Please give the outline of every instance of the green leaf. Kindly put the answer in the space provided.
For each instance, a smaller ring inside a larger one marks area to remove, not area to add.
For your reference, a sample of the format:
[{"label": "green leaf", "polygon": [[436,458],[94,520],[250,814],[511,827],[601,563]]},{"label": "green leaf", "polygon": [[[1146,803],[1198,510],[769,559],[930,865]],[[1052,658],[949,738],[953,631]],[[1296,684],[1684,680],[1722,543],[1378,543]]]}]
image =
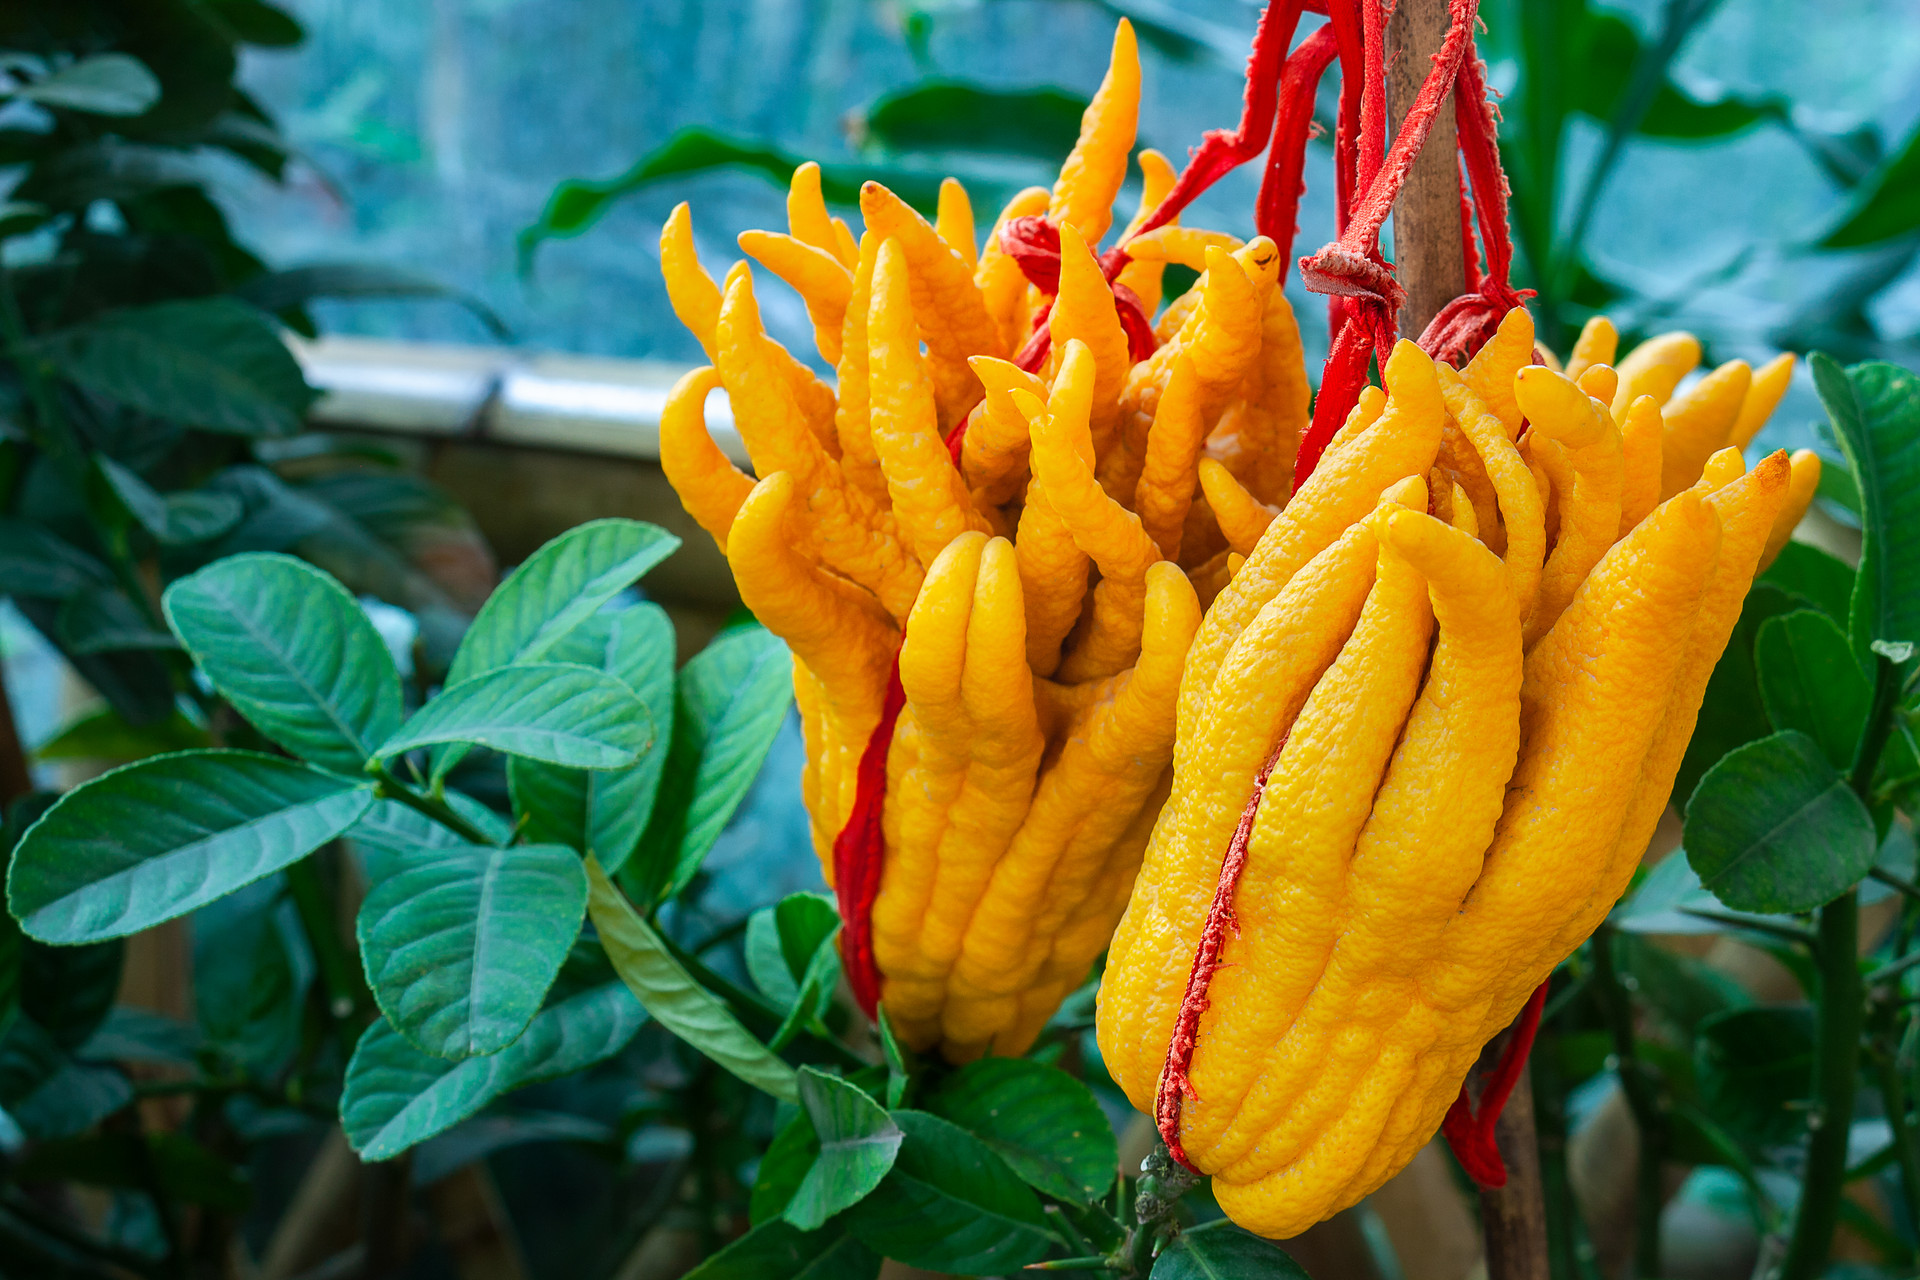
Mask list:
[{"label": "green leaf", "polygon": [[936,79],[890,91],[879,98],[864,112],[855,131],[856,139],[894,151],[980,151],[998,154],[1027,155],[1058,164],[1076,144],[1087,98],[1056,88],[996,89],[965,81]]},{"label": "green leaf", "polygon": [[750,1221],[756,1225],[780,1217],[810,1169],[820,1148],[819,1139],[805,1111],[797,1108],[780,1108],[792,1113],[778,1129],[760,1162],[750,1196]]},{"label": "green leaf", "polygon": [[1907,235],[1920,228],[1920,125],[1916,126],[1898,148],[1852,190],[1850,201],[1832,229],[1819,241],[1820,249],[1851,249],[1877,244]]},{"label": "green leaf", "polygon": [[1814,381],[1860,489],[1862,536],[1860,566],[1851,603],[1848,632],[1859,658],[1870,663],[1871,641],[1920,641],[1920,376],[1885,362],[1862,363],[1844,371],[1832,359],[1817,351],[1808,359]]},{"label": "green leaf", "polygon": [[901,1109],[891,1114],[905,1136],[894,1165],[878,1188],[846,1213],[850,1228],[880,1254],[911,1266],[966,1275],[993,1275],[1013,1270],[1044,1257],[1054,1243],[1038,1198],[990,1148],[953,1124],[925,1112]]},{"label": "green leaf", "polygon": [[625,986],[612,982],[553,1002],[537,1015],[518,1039],[500,1053],[454,1062],[420,1052],[386,1022],[378,1019],[363,1035],[348,1066],[340,1106],[342,1124],[351,1146],[366,1161],[389,1159],[477,1113],[496,1098],[518,1087],[576,1072],[610,1057],[624,1048],[647,1018]]},{"label": "green leaf", "polygon": [[689,882],[750,787],[785,718],[792,698],[791,655],[780,640],[756,625],[724,633],[686,664],[678,676],[674,725],[656,807],[641,844],[646,882],[656,902],[674,896]]},{"label": "green leaf", "polygon": [[306,382],[298,364],[272,324],[256,310],[234,299],[218,297],[169,302],[106,312],[78,326],[45,335],[37,345],[62,376],[97,395],[154,416],[213,431],[249,436],[282,436],[296,434],[316,393]]},{"label": "green leaf", "polygon": [[[605,180],[569,179],[555,186],[538,221],[518,234],[522,271],[527,270],[540,243],[548,239],[578,236],[598,221],[615,201],[660,182],[723,169],[742,169],[762,175],[784,188],[803,158],[764,141],[735,139],[698,125],[681,129],[619,176]],[[835,205],[857,207],[860,184],[867,179],[882,181],[911,206],[930,215],[937,206],[940,171],[826,163],[820,167],[824,199]]]},{"label": "green leaf", "polygon": [[283,897],[281,877],[261,881],[202,909],[192,919],[194,1013],[207,1041],[266,1078],[277,1074],[298,1047],[305,998],[312,967],[295,947],[305,948],[292,902]]},{"label": "green leaf", "polygon": [[1836,771],[1848,768],[1866,720],[1873,688],[1853,655],[1844,632],[1832,619],[1817,611],[1801,610],[1768,620],[1760,629],[1755,651],[1761,694],[1771,722],[1776,730],[1796,729],[1814,739]]},{"label": "green leaf", "polygon": [[398,730],[402,715],[402,682],[387,647],[358,603],[329,574],[284,554],[252,553],[222,559],[170,585],[162,602],[169,621],[214,687],[253,725],[288,750],[323,767],[358,774],[377,747]]},{"label": "green leaf", "polygon": [[141,60],[123,53],[100,53],[79,60],[45,77],[15,89],[13,95],[48,107],[106,116],[127,117],[140,115],[160,99],[161,83]]},{"label": "green leaf", "polygon": [[796,1072],[759,1042],[735,1018],[723,1001],[700,985],[672,955],[663,939],[642,919],[592,858],[586,864],[590,884],[589,911],[602,943],[618,972],[651,1015],[677,1036],[746,1083],[785,1101],[798,1101]]},{"label": "green leaf", "polygon": [[318,299],[441,299],[456,302],[474,315],[499,341],[513,341],[513,331],[493,309],[476,296],[454,288],[430,276],[386,263],[345,261],[315,263],[299,267],[262,273],[237,288],[236,295],[269,313],[304,306]]},{"label": "green leaf", "polygon": [[244,513],[244,505],[232,494],[211,490],[190,490],[162,495],[132,470],[104,454],[97,454],[94,461],[107,485],[127,512],[163,546],[188,546],[222,536],[232,528]]},{"label": "green leaf", "polygon": [[263,47],[285,48],[298,45],[306,36],[299,22],[278,7],[261,0],[208,0],[207,6],[215,20],[238,41]]},{"label": "green leaf", "polygon": [[204,748],[211,742],[206,730],[176,710],[171,717],[150,725],[132,725],[112,706],[102,706],[69,722],[32,753],[35,761],[98,761],[117,765],[163,753]]},{"label": "green leaf", "polygon": [[805,1233],[778,1219],[760,1224],[683,1275],[683,1280],[876,1280],[882,1260],[839,1225]]},{"label": "green leaf", "polygon": [[852,1084],[804,1065],[798,1073],[799,1096],[818,1141],[818,1154],[783,1211],[785,1220],[803,1231],[815,1231],[830,1218],[864,1198],[881,1182],[893,1165],[902,1141],[902,1132],[881,1106]]},{"label": "green leaf", "polygon": [[1221,1218],[1183,1231],[1172,1239],[1155,1261],[1150,1274],[1151,1280],[1307,1280],[1307,1272],[1276,1244],[1257,1237]]},{"label": "green leaf", "polygon": [[1743,1008],[1709,1018],[1701,1025],[1693,1052],[1702,1110],[1749,1148],[1758,1152],[1798,1141],[1806,1133],[1814,1054],[1814,1013],[1808,1005]]},{"label": "green leaf", "polygon": [[[1784,545],[1775,561],[1758,580],[1805,599],[1843,627],[1847,624],[1851,595],[1854,588],[1855,572],[1843,562],[1826,552],[1805,543],[1790,541]],[[1821,474],[1843,474],[1838,467],[1828,466]]]},{"label": "green leaf", "polygon": [[1054,1197],[1085,1205],[1104,1194],[1113,1185],[1119,1157],[1112,1127],[1089,1088],[1065,1072],[1032,1060],[988,1057],[974,1061],[946,1078],[923,1101],[924,1108],[961,1126],[992,1148],[1026,1183]]},{"label": "green leaf", "polygon": [[653,730],[646,708],[622,682],[600,671],[572,664],[532,663],[493,670],[451,685],[412,716],[375,754],[382,760],[441,742],[478,744],[500,752],[583,769],[619,769],[633,766],[650,744]]},{"label": "green leaf", "polygon": [[1872,865],[1878,845],[1871,816],[1813,739],[1790,729],[1735,750],[1709,771],[1687,805],[1683,839],[1689,861],[1706,888],[1735,910],[1776,913],[1808,911],[1829,902],[1857,882]]},{"label": "green leaf", "polygon": [[247,1209],[253,1191],[242,1169],[182,1133],[114,1133],[65,1138],[37,1145],[20,1167],[19,1176],[37,1182],[60,1181],[139,1192],[159,1188],[173,1201],[236,1212]]},{"label": "green leaf", "polygon": [[462,641],[448,672],[449,685],[510,664],[540,662],[572,631],[680,546],[680,539],[654,526],[631,520],[610,518],[592,521],[576,527],[543,545],[518,567],[486,601]]},{"label": "green leaf", "polygon": [[[377,884],[424,852],[467,845],[466,836],[395,800],[384,799],[376,802],[346,834],[361,854],[370,884]],[[513,840],[514,830],[495,812],[465,794],[447,787],[442,794],[451,808],[494,844],[505,845]]]},{"label": "green leaf", "polygon": [[[1674,951],[1631,931],[1613,934],[1614,963],[1621,974],[1631,980],[1632,989],[1641,1002],[1656,1015],[1661,1024],[1675,1031],[1682,1044],[1691,1040],[1702,1020],[1727,1010],[1749,1006],[1754,1001],[1739,984],[1692,957]],[[1669,859],[1684,867],[1685,859]]]},{"label": "green leaf", "polygon": [[86,586],[65,599],[57,616],[57,640],[68,654],[84,655],[131,650],[172,650],[178,648],[173,635],[153,624],[144,610],[116,586]]},{"label": "green leaf", "polygon": [[1741,616],[1711,675],[1693,733],[1675,781],[1671,799],[1674,806],[1682,810],[1706,771],[1737,746],[1766,737],[1773,731],[1760,692],[1754,649],[1759,631],[1767,619],[1793,611],[1799,602],[1777,586],[1761,583],[1753,586],[1744,600]]},{"label": "green leaf", "polygon": [[792,893],[774,906],[761,909],[750,917],[745,937],[744,954],[748,972],[761,992],[783,1008],[791,1007],[798,997],[800,984],[816,950],[831,939],[841,921],[830,897],[813,893]]},{"label": "green leaf", "polygon": [[421,851],[370,891],[358,914],[357,934],[368,983],[388,1021],[417,1047],[447,1060],[494,1053],[513,1042],[532,1021],[578,934],[585,913],[587,883],[578,855],[561,845],[531,845],[508,848],[464,845]]},{"label": "green leaf", "polygon": [[24,938],[19,955],[20,1012],[33,1021],[59,1049],[74,1053],[89,1040],[110,1013],[124,972],[125,944],[119,939],[79,946],[55,946]]},{"label": "green leaf", "polygon": [[102,563],[34,523],[22,519],[0,518],[0,594],[62,600],[91,586],[111,583],[111,574]]},{"label": "green leaf", "polygon": [[[631,769],[599,772],[567,769],[521,758],[508,761],[508,780],[514,808],[530,840],[565,844],[596,856],[611,874],[617,872],[635,849],[653,809],[667,752],[657,741]],[[674,693],[674,641],[672,625],[660,606],[648,603],[622,610],[598,612],[568,634],[550,654],[555,660],[596,667],[621,680],[641,699],[657,729],[671,725]]]},{"label": "green leaf", "polygon": [[23,838],[8,874],[9,905],[27,933],[48,942],[73,943],[128,935],[192,910],[295,861],[351,826],[374,801],[373,784],[343,778],[275,757],[242,751],[200,751],[158,756],[116,769],[67,793]]}]

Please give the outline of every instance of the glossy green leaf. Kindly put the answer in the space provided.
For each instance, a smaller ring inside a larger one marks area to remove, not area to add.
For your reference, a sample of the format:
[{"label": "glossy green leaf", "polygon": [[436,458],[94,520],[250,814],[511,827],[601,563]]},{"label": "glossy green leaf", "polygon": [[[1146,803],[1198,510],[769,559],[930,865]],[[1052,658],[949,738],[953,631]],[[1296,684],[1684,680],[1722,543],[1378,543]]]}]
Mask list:
[{"label": "glossy green leaf", "polygon": [[1055,88],[997,89],[966,81],[934,79],[887,92],[861,114],[855,139],[894,151],[981,151],[1005,155],[1028,155],[1057,164],[1064,159],[1077,140],[1087,98]]},{"label": "glossy green leaf", "polygon": [[271,322],[255,309],[230,298],[217,297],[167,302],[106,312],[78,326],[48,334],[37,345],[61,375],[90,392],[141,412],[204,429],[247,436],[284,436],[296,433],[316,393],[306,382],[298,364]]},{"label": "glossy green leaf", "polygon": [[1814,1053],[1814,1015],[1810,1007],[1801,1005],[1738,1009],[1707,1019],[1701,1026],[1693,1049],[1701,1107],[1712,1119],[1754,1151],[1773,1148],[1797,1141],[1806,1132]]},{"label": "glossy green leaf", "polygon": [[518,1039],[499,1053],[455,1062],[420,1052],[386,1022],[378,1019],[363,1035],[348,1066],[340,1108],[342,1124],[351,1145],[366,1160],[387,1160],[478,1112],[496,1098],[516,1088],[581,1070],[620,1052],[644,1023],[647,1016],[625,986],[614,982],[556,1000],[538,1014]]},{"label": "glossy green leaf", "polygon": [[793,1112],[780,1127],[759,1163],[749,1202],[750,1221],[755,1225],[781,1217],[786,1207],[811,1168],[820,1148],[819,1139],[805,1111],[797,1108],[782,1108]]},{"label": "glossy green leaf", "polygon": [[104,564],[38,525],[22,519],[0,518],[0,594],[62,600],[88,587],[111,583],[111,574]]},{"label": "glossy green leaf", "polygon": [[[1691,956],[1679,953],[1633,932],[1619,932],[1612,937],[1615,966],[1643,1006],[1652,1012],[1660,1024],[1674,1031],[1682,1044],[1691,1040],[1698,1026],[1707,1018],[1726,1011],[1751,1005],[1754,1000],[1739,984]],[[1684,867],[1685,859],[1674,859]]]},{"label": "glossy green leaf", "polygon": [[478,297],[454,288],[434,277],[388,263],[359,261],[319,262],[265,273],[246,281],[236,292],[238,296],[267,312],[278,312],[323,299],[441,299],[457,303],[479,319],[498,340],[511,341],[513,331],[496,312]]},{"label": "glossy green leaf", "polygon": [[817,1230],[831,1217],[861,1200],[876,1187],[892,1167],[902,1142],[902,1132],[885,1110],[854,1085],[810,1067],[801,1067],[797,1076],[800,1100],[816,1135],[819,1151],[782,1213],[786,1221],[804,1231]]},{"label": "glossy green leaf", "polygon": [[[643,156],[624,173],[607,180],[569,179],[555,186],[538,221],[518,234],[522,270],[530,269],[533,254],[544,240],[580,235],[596,223],[617,200],[660,182],[723,169],[739,169],[760,174],[784,188],[804,158],[763,141],[733,138],[697,125],[678,130],[665,143]],[[930,215],[936,209],[941,171],[827,163],[821,166],[822,190],[828,203],[857,208],[860,184],[869,179],[881,181],[911,205]]]},{"label": "glossy green leaf", "polygon": [[218,1155],[183,1133],[105,1133],[63,1139],[35,1146],[18,1175],[34,1182],[67,1181],[89,1186],[139,1192],[159,1188],[174,1201],[236,1212],[247,1209],[253,1192],[242,1167]]},{"label": "glossy green leaf", "polygon": [[684,1274],[682,1280],[876,1280],[882,1260],[838,1223],[817,1231],[804,1232],[777,1218],[757,1226]]},{"label": "glossy green leaf", "polygon": [[1032,1060],[992,1057],[977,1059],[946,1078],[923,1099],[924,1108],[962,1127],[993,1149],[1029,1185],[1061,1199],[1085,1205],[1112,1188],[1119,1157],[1113,1129],[1090,1090],[1084,1084],[1056,1068]]},{"label": "glossy green leaf", "polygon": [[107,773],[66,794],[22,839],[8,876],[9,906],[29,934],[56,944],[89,941],[133,933],[189,911],[295,861],[351,826],[374,801],[373,786],[275,757],[240,751],[200,751],[153,757]]},{"label": "glossy green leaf", "polygon": [[633,766],[652,741],[652,727],[645,705],[620,681],[592,668],[560,663],[529,663],[496,669],[449,686],[414,715],[377,749],[378,758],[388,759],[422,747],[445,743],[477,744],[504,753],[582,769],[619,769]]},{"label": "glossy green leaf", "polygon": [[1727,753],[1744,744],[1767,736],[1773,731],[1761,697],[1754,649],[1760,628],[1769,618],[1791,612],[1800,606],[1797,599],[1776,586],[1762,583],[1751,588],[1743,603],[1741,615],[1709,679],[1695,727],[1676,778],[1671,799],[1675,807],[1683,809],[1702,776]]},{"label": "glossy green leaf", "polygon": [[[653,809],[666,756],[665,743],[657,740],[636,765],[624,770],[596,772],[568,769],[522,758],[509,760],[508,777],[513,804],[528,839],[565,844],[596,856],[611,874],[618,871],[635,849]],[[568,634],[550,654],[554,660],[596,667],[623,681],[645,703],[657,733],[665,734],[672,722],[674,691],[674,637],[671,623],[660,606],[647,603],[626,610],[598,612]]]},{"label": "glossy green leaf", "polygon": [[19,956],[20,1012],[34,1021],[62,1051],[75,1052],[87,1043],[110,1013],[124,973],[126,944],[118,938],[79,946],[57,946],[23,938]]},{"label": "glossy green leaf", "polygon": [[1307,1272],[1276,1243],[1261,1239],[1221,1218],[1183,1231],[1166,1246],[1155,1261],[1150,1274],[1151,1280],[1307,1280]]},{"label": "glossy green leaf", "polygon": [[32,753],[36,761],[97,761],[113,764],[127,763],[157,754],[203,748],[211,743],[207,731],[179,712],[152,725],[132,725],[110,705],[86,713],[65,725]]},{"label": "glossy green leaf", "polygon": [[[361,854],[370,884],[377,884],[421,854],[467,844],[465,835],[395,800],[380,800],[346,833]],[[443,793],[450,806],[493,844],[506,845],[513,839],[513,829],[500,816],[470,797],[450,788]]]},{"label": "glossy green leaf", "polygon": [[785,1101],[798,1101],[796,1073],[750,1034],[721,999],[701,986],[672,955],[667,946],[612,883],[595,860],[586,863],[590,884],[589,911],[601,940],[617,971],[651,1015],[670,1031],[746,1083]]},{"label": "glossy green leaf", "polygon": [[1039,1199],[996,1153],[959,1127],[926,1112],[899,1109],[891,1114],[905,1136],[892,1169],[877,1189],[846,1213],[852,1231],[877,1252],[911,1266],[966,1275],[998,1275],[1043,1258],[1054,1244]]},{"label": "glossy green leaf", "polygon": [[[1757,580],[1800,597],[1826,614],[1842,627],[1846,627],[1855,572],[1842,561],[1828,553],[1805,543],[1790,541],[1784,545],[1774,563]],[[1839,467],[1823,467],[1823,476],[1829,473],[1841,474]]]},{"label": "glossy green leaf", "polygon": [[1706,888],[1735,910],[1780,913],[1813,910],[1838,896],[1864,876],[1873,863],[1878,844],[1871,816],[1813,739],[1790,729],[1735,750],[1709,771],[1687,805],[1683,840],[1689,861]]},{"label": "glossy green leaf", "polygon": [[171,584],[163,599],[167,619],[216,689],[253,725],[291,752],[330,769],[358,774],[377,748],[398,730],[402,716],[401,678],[388,649],[360,606],[331,575],[287,555],[253,553],[227,557]]},{"label": "glossy green leaf", "polygon": [[559,845],[487,846],[463,845],[420,851],[370,891],[358,914],[357,934],[368,983],[388,1021],[414,1045],[441,1058],[456,1059],[498,1052],[518,1037],[535,1016],[579,932],[586,905],[587,881],[577,853]]},{"label": "glossy green leaf", "polygon": [[278,1072],[298,1047],[305,999],[313,968],[291,899],[285,898],[280,876],[257,882],[202,909],[192,918],[194,1014],[208,1043],[268,1079]]},{"label": "glossy green leaf", "polygon": [[86,655],[135,650],[173,650],[178,648],[174,636],[151,620],[148,612],[117,586],[86,586],[63,600],[57,618],[57,640],[68,654]]},{"label": "glossy green leaf", "polygon": [[229,531],[244,514],[244,506],[235,495],[213,490],[188,490],[162,495],[131,469],[104,455],[96,455],[95,462],[105,482],[126,511],[159,542],[166,546],[184,546],[211,540]]},{"label": "glossy green leaf", "polygon": [[125,53],[110,52],[84,57],[44,77],[13,90],[13,95],[48,107],[105,116],[124,117],[140,115],[160,99],[161,83],[143,62]]},{"label": "glossy green leaf", "polygon": [[448,685],[515,663],[533,663],[549,659],[562,639],[681,545],[678,538],[655,526],[631,520],[609,518],[578,525],[540,547],[496,589],[479,611],[454,657],[447,678]]},{"label": "glossy green leaf", "polygon": [[1860,565],[1851,602],[1848,632],[1858,657],[1869,663],[1871,641],[1920,642],[1920,375],[1884,362],[1864,363],[1845,370],[1825,354],[1816,352],[1808,359],[1814,381],[1860,489],[1862,536]]},{"label": "glossy green leaf", "polygon": [[1920,228],[1920,125],[1915,126],[1897,150],[1887,157],[1853,190],[1849,204],[1820,242],[1821,249],[1848,249],[1865,247],[1909,235]]},{"label": "glossy green leaf", "polygon": [[207,7],[219,24],[240,41],[264,47],[285,48],[299,44],[306,37],[300,23],[282,9],[263,0],[209,0]]},{"label": "glossy green leaf", "polygon": [[829,896],[812,893],[790,894],[779,903],[755,912],[748,921],[743,952],[749,973],[760,991],[783,1008],[792,1006],[798,994],[799,986],[816,951],[832,937],[840,922],[838,912]]},{"label": "glossy green leaf", "polygon": [[658,801],[642,843],[645,879],[658,901],[671,897],[687,885],[751,786],[785,718],[792,699],[791,655],[780,640],[756,625],[724,633],[684,666],[677,680],[674,721]]},{"label": "glossy green leaf", "polygon": [[1821,612],[1801,610],[1768,620],[1760,629],[1755,651],[1761,695],[1775,730],[1796,729],[1814,740],[1837,771],[1849,767],[1872,700],[1872,686],[1859,665],[1840,626]]}]

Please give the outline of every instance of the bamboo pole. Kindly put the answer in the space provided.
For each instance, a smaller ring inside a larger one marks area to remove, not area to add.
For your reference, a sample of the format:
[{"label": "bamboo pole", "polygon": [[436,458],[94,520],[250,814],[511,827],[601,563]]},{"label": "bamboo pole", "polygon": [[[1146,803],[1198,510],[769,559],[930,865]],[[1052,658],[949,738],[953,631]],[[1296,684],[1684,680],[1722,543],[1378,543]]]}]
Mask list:
[{"label": "bamboo pole", "polygon": [[[1465,279],[1455,124],[1451,96],[1442,104],[1429,135],[1396,201],[1393,217],[1394,268],[1407,296],[1398,320],[1402,335],[1417,338],[1436,312],[1465,288]],[[1497,1142],[1508,1171],[1506,1186],[1481,1192],[1481,1206],[1489,1280],[1548,1280],[1549,1268],[1543,1191],[1528,1072],[1523,1071],[1497,1125]],[[1404,118],[1444,39],[1449,18],[1446,0],[1398,0],[1387,31],[1389,115],[1396,121]]]}]

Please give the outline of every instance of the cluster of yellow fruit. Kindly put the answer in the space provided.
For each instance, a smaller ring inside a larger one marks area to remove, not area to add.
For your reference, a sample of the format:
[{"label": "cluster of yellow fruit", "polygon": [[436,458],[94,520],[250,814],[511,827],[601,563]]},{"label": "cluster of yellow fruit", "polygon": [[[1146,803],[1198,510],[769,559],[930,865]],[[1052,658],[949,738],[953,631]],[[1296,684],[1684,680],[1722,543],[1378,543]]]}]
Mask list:
[{"label": "cluster of yellow fruit", "polygon": [[[686,205],[667,223],[660,249],[672,304],[714,361],[678,384],[661,423],[661,461],[689,511],[725,551],[747,606],[791,647],[808,757],[803,789],[817,849],[841,895],[856,993],[865,967],[899,1036],[955,1060],[1024,1052],[1111,939],[1098,1031],[1109,1069],[1137,1106],[1166,1115],[1231,1217],[1269,1236],[1293,1235],[1389,1178],[1434,1132],[1479,1049],[1606,914],[1645,847],[1749,582],[1811,500],[1818,460],[1772,455],[1747,472],[1740,454],[1784,393],[1792,362],[1724,365],[1675,398],[1700,349],[1684,334],[1651,339],[1618,363],[1606,321],[1589,325],[1563,374],[1542,363],[1523,309],[1458,373],[1404,341],[1296,493],[1293,467],[1310,393],[1278,246],[1175,225],[1132,234],[1175,181],[1170,164],[1144,150],[1142,215],[1116,239],[1129,259],[1111,282],[1098,256],[1133,148],[1140,80],[1133,34],[1121,23],[1110,68],[1056,184],[1016,195],[979,248],[965,191],[949,179],[932,223],[876,183],[861,191],[862,236],[828,213],[812,165],[793,174],[788,233],[746,232],[741,248],[801,293],[832,388],[765,334],[745,262],[716,285],[695,259]],[[1001,227],[1042,213],[1059,235],[1058,291],[1049,298],[1002,247]],[[758,480],[734,468],[706,433],[702,405],[716,386],[725,388]],[[883,840],[850,865],[844,839],[866,780]],[[1135,299],[1155,323],[1152,353],[1140,360],[1117,308]],[[1165,263],[1191,265],[1199,282],[1161,311]],[[1044,361],[1015,362],[1042,324],[1051,339]]]}]

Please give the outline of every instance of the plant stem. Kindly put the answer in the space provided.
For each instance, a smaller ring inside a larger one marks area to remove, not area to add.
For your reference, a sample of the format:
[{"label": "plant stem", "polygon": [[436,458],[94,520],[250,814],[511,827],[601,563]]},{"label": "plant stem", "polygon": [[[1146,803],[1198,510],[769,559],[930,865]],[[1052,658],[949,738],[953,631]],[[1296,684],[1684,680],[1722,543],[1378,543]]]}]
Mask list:
[{"label": "plant stem", "polygon": [[350,1054],[359,1031],[354,1014],[370,1005],[370,997],[358,962],[341,938],[333,895],[315,863],[318,853],[288,866],[284,875],[328,997],[328,1011],[342,1037],[342,1047]]},{"label": "plant stem", "polygon": [[1898,1037],[1894,1033],[1895,1008],[1883,1003],[1875,1008],[1876,1031],[1874,1056],[1877,1079],[1890,1129],[1893,1154],[1899,1166],[1910,1219],[1920,1223],[1920,1155],[1908,1109],[1904,1077],[1901,1069]]},{"label": "plant stem", "polygon": [[1857,960],[1858,894],[1851,890],[1819,911],[1817,960],[1819,973],[1817,1043],[1813,1076],[1813,1107],[1801,1195],[1792,1235],[1777,1280],[1812,1280],[1823,1271],[1840,1210],[1863,1022],[1863,986]]},{"label": "plant stem", "polygon": [[1638,1280],[1650,1280],[1661,1275],[1659,1240],[1660,1215],[1664,1198],[1662,1175],[1666,1143],[1666,1123],[1647,1068],[1637,1055],[1631,1003],[1624,986],[1619,981],[1613,958],[1614,930],[1602,924],[1593,937],[1594,989],[1606,1016],[1623,1093],[1638,1130],[1639,1146],[1634,1195],[1634,1241],[1633,1276]]},{"label": "plant stem", "polygon": [[[1865,989],[1858,961],[1858,890],[1851,890],[1820,910],[1818,921],[1818,1035],[1813,1078],[1813,1105],[1802,1194],[1779,1280],[1811,1280],[1824,1269],[1841,1205],[1848,1141],[1865,1017]],[[1849,771],[1849,784],[1863,803],[1869,803],[1871,783],[1892,726],[1893,713],[1899,694],[1899,668],[1882,653],[1877,658],[1873,701]],[[1877,985],[1888,970],[1876,974]],[[1904,960],[1886,968],[1898,970]]]},{"label": "plant stem", "polygon": [[421,794],[395,778],[384,763],[375,767],[375,775],[379,780],[378,793],[381,798],[395,800],[448,828],[470,843],[490,847],[495,843],[441,798]]}]

